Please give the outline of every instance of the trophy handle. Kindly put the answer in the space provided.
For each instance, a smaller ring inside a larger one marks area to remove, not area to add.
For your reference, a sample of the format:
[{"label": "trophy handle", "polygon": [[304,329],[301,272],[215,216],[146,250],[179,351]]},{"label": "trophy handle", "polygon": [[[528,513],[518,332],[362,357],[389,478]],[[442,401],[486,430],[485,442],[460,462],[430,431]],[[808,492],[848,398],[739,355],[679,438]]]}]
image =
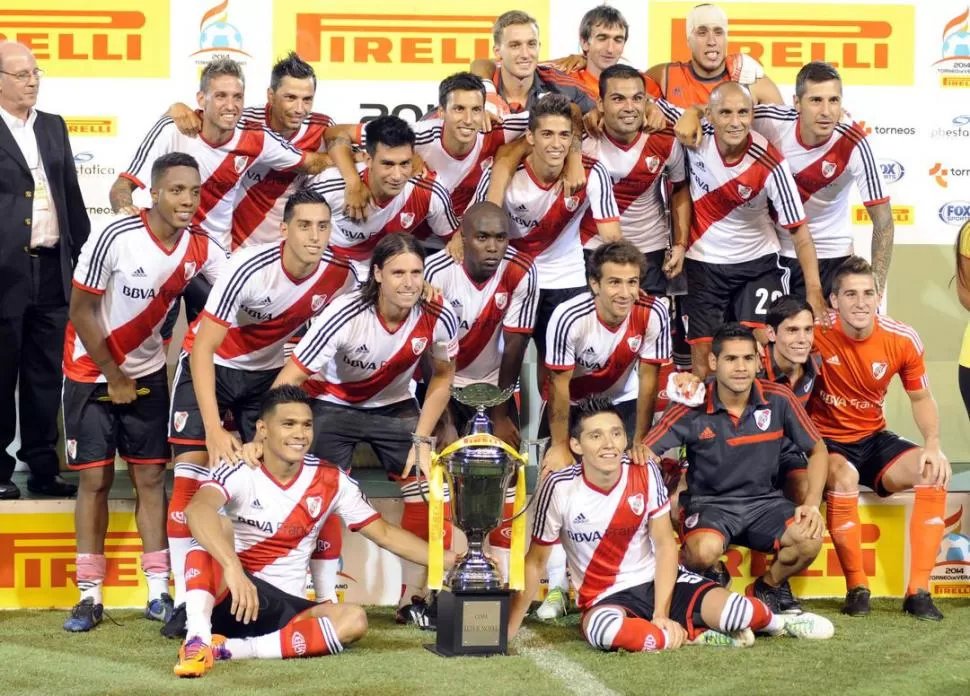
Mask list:
[{"label": "trophy handle", "polygon": [[[551,438],[539,438],[537,439],[528,439],[522,442],[526,449],[522,459],[519,462],[517,468],[517,475],[526,476],[526,467],[531,464],[539,466],[549,442]],[[500,524],[507,524],[512,522],[526,513],[535,502],[537,496],[533,495],[531,499],[516,513],[509,517],[501,520]],[[529,452],[535,447],[537,462],[530,462]]]}]

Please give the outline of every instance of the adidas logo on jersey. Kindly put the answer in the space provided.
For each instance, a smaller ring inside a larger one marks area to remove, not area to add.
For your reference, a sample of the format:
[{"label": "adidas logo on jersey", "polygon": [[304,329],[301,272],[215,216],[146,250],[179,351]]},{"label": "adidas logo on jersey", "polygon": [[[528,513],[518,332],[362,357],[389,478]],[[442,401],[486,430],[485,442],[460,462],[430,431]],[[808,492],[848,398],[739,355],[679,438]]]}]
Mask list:
[{"label": "adidas logo on jersey", "polygon": [[516,212],[526,212],[528,207],[524,204],[517,204],[515,207]]},{"label": "adidas logo on jersey", "polygon": [[365,344],[363,344],[354,349],[353,354],[356,355],[364,354],[369,352],[369,347]]},{"label": "adidas logo on jersey", "polygon": [[147,277],[147,275],[142,267],[138,267],[132,274],[132,278],[143,278]]},{"label": "adidas logo on jersey", "polygon": [[254,499],[251,504],[250,507],[255,510],[262,510],[263,508],[259,500],[258,499]]},{"label": "adidas logo on jersey", "polygon": [[701,440],[706,440],[713,439],[716,437],[715,433],[709,425],[700,433],[699,438]]},{"label": "adidas logo on jersey", "polygon": [[833,355],[825,360],[826,364],[835,365],[835,366],[842,365],[838,355]]},{"label": "adidas logo on jersey", "polygon": [[573,520],[573,524],[583,524],[587,522],[587,519],[583,513],[578,514]]},{"label": "adidas logo on jersey", "polygon": [[585,355],[595,354],[596,352],[595,348],[591,346],[588,346],[583,352],[584,356]]},{"label": "adidas logo on jersey", "polygon": [[266,296],[265,298],[254,303],[254,306],[266,306],[270,304],[271,304],[272,300],[271,296]]}]

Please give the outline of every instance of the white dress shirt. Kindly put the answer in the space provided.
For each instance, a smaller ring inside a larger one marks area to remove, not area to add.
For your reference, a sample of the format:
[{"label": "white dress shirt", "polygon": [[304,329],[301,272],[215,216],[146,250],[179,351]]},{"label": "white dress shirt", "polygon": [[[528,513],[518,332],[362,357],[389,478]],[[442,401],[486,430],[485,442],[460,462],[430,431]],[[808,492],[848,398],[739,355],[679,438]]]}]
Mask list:
[{"label": "white dress shirt", "polygon": [[50,197],[47,176],[39,151],[34,126],[37,116],[36,110],[31,109],[26,121],[14,116],[0,106],[0,115],[9,129],[23,156],[34,179],[33,206],[30,243],[31,248],[55,246],[60,241],[56,214]]}]

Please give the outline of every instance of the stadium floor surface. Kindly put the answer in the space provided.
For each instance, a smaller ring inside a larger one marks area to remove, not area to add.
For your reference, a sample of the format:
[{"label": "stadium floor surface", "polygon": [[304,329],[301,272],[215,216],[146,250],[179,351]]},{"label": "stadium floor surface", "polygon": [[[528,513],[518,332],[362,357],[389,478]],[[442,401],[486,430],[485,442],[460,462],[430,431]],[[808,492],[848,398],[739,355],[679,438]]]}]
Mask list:
[{"label": "stadium floor surface", "polygon": [[134,611],[112,612],[120,627],[107,620],[90,634],[65,634],[61,629],[65,611],[0,611],[0,655],[4,656],[0,694],[140,694],[229,693],[233,696],[299,694],[420,694],[424,696],[466,694],[593,695],[602,694],[806,695],[829,693],[885,695],[896,694],[939,696],[970,693],[970,641],[966,639],[970,616],[970,599],[940,601],[940,607],[947,617],[942,623],[921,623],[899,613],[900,600],[873,600],[873,614],[864,620],[838,616],[836,600],[807,601],[806,606],[833,619],[837,634],[830,641],[798,641],[788,638],[760,639],[750,650],[696,647],[661,654],[597,653],[580,640],[575,613],[552,625],[528,623],[528,635],[512,644],[517,655],[507,657],[442,659],[423,649],[433,634],[395,625],[391,608],[369,609],[370,630],[363,640],[338,656],[305,660],[220,663],[202,681],[178,679],[172,675],[178,644],[158,637],[158,624],[143,619]]}]

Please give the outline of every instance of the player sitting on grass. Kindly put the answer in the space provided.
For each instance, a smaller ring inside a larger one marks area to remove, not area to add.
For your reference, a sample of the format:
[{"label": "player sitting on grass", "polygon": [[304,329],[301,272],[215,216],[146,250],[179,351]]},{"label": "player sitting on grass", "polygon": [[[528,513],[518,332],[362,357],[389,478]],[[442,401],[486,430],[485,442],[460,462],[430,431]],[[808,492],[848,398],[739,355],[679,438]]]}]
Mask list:
[{"label": "player sitting on grass", "polygon": [[[667,492],[657,465],[651,460],[644,466],[633,465],[624,455],[628,442],[621,417],[609,400],[591,396],[571,409],[569,446],[582,462],[549,475],[539,489],[532,544],[526,557],[526,589],[514,595],[509,620],[509,638],[515,635],[535,594],[552,544],[562,543],[577,590],[577,603],[583,612],[582,631],[590,645],[605,650],[651,651],[677,648],[685,642],[743,647],[753,644],[753,632],[808,638],[829,638],[835,629],[827,619],[812,614],[790,615],[774,614],[761,600],[734,593],[677,565],[677,548],[670,519]],[[644,459],[642,451],[634,454],[637,460]]]},{"label": "player sitting on grass", "polygon": [[[427,544],[416,536],[384,521],[371,506],[354,481],[337,468],[308,454],[313,432],[313,418],[309,398],[299,387],[283,386],[268,391],[256,427],[262,446],[261,467],[222,465],[204,482],[185,511],[190,529],[201,547],[191,550],[186,561],[187,639],[180,649],[175,674],[181,677],[203,677],[216,660],[263,658],[271,660],[336,654],[365,633],[368,624],[362,607],[355,605],[311,602],[305,598],[307,568],[322,525],[329,516],[336,513],[352,531],[358,531],[378,545],[421,565],[427,563]],[[231,534],[220,517],[219,509],[224,507]]]}]

